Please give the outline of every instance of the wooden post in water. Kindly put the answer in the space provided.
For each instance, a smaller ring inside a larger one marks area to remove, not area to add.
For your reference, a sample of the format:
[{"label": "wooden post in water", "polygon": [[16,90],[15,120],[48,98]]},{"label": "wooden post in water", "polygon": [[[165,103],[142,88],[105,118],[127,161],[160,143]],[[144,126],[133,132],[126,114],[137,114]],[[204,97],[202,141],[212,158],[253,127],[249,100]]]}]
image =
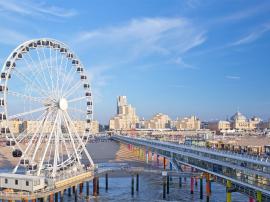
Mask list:
[{"label": "wooden post in water", "polygon": [[77,202],[78,199],[77,196],[78,198],[77,193],[77,185],[76,185],[72,188],[74,188],[74,202]]},{"label": "wooden post in water", "polygon": [[51,193],[49,197],[49,201],[52,202],[54,201],[53,197],[53,193]]},{"label": "wooden post in water", "polygon": [[210,174],[206,173],[206,198],[207,196],[206,201],[209,202],[210,200],[210,180],[209,175]]},{"label": "wooden post in water", "polygon": [[231,191],[230,190],[232,186],[231,181],[229,180],[227,180],[226,185],[226,202],[232,202],[231,195]]},{"label": "wooden post in water", "polygon": [[80,183],[79,188],[79,193],[82,194],[83,190],[83,183],[84,182]]},{"label": "wooden post in water", "polygon": [[71,188],[69,186],[68,191],[68,196],[71,196]]}]

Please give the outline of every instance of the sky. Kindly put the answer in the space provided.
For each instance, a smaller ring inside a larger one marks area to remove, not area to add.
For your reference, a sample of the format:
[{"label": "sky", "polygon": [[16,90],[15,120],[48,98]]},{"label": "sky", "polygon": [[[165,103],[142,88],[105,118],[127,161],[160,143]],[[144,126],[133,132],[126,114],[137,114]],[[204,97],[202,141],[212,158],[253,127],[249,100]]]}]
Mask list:
[{"label": "sky", "polygon": [[0,0],[0,59],[1,65],[15,47],[24,41],[35,38],[45,37],[54,38],[67,44],[71,49],[75,51],[86,68],[91,82],[94,98],[94,118],[104,124],[116,113],[116,97],[120,95],[126,95],[130,104],[135,107],[138,115],[147,119],[159,112],[167,114],[173,119],[192,115],[196,115],[202,120],[209,120],[224,119],[239,110],[248,117],[255,115],[266,119],[270,118],[270,92],[269,88],[270,62],[270,2],[266,0],[257,1],[251,0],[161,0],[88,0],[81,1],[61,0],[55,1],[7,0]]}]

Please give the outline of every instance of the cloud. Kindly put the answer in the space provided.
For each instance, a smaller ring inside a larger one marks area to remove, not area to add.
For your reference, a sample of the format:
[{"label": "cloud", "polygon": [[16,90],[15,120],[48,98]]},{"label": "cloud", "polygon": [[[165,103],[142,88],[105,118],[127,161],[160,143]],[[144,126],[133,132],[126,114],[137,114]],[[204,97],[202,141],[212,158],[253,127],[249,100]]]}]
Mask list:
[{"label": "cloud", "polygon": [[12,45],[18,45],[24,41],[25,41],[30,38],[16,31],[8,29],[2,28],[1,27],[0,38],[0,42],[1,44]]},{"label": "cloud", "polygon": [[164,56],[172,54],[182,54],[204,43],[206,39],[205,32],[186,19],[182,18],[144,18],[140,19],[134,19],[127,23],[119,26],[107,27],[100,29],[82,32],[77,34],[75,43],[83,46],[100,48],[102,46],[106,46],[107,51],[114,50],[109,53],[111,54],[117,54],[123,58],[130,58],[134,59],[140,57],[159,54]]},{"label": "cloud", "polygon": [[258,4],[257,6],[253,6],[245,9],[240,9],[242,10],[233,13],[224,17],[220,18],[219,21],[226,21],[235,22],[233,21],[241,20],[255,16],[262,13],[268,12],[270,11],[270,7],[269,3],[264,3],[262,4]]},{"label": "cloud", "polygon": [[39,2],[27,0],[23,1],[7,0],[9,1],[1,0],[0,1],[0,8],[1,12],[5,12],[3,11],[14,13],[25,16],[48,16],[65,18],[67,17],[71,17],[77,14],[75,10],[70,10],[62,8],[55,6],[49,5],[43,2]]},{"label": "cloud", "polygon": [[235,46],[242,45],[254,42],[255,41],[261,37],[267,32],[270,31],[270,23],[266,24],[265,24],[262,26],[253,31],[240,39],[230,44],[230,46]]},{"label": "cloud", "polygon": [[172,60],[171,63],[176,64],[179,68],[186,69],[199,69],[193,66],[194,65],[189,64],[184,61],[182,61],[184,60],[180,57],[177,58]]},{"label": "cloud", "polygon": [[226,79],[233,80],[240,80],[240,77],[238,76],[226,75],[228,76],[225,76]]}]

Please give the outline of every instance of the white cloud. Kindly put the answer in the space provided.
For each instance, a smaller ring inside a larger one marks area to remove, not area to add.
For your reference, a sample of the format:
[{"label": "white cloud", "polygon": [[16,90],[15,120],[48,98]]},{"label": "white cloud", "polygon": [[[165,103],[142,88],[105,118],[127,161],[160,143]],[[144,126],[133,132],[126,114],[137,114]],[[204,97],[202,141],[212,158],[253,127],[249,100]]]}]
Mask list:
[{"label": "white cloud", "polygon": [[171,61],[172,63],[177,65],[179,68],[186,69],[199,69],[197,68],[192,65],[187,63],[180,57],[177,58]]},{"label": "white cloud", "polygon": [[67,17],[71,17],[77,14],[75,10],[70,10],[50,5],[47,4],[43,2],[32,1],[28,0],[21,1],[9,0],[8,1],[4,0],[0,0],[0,8],[1,12],[5,11],[14,13],[22,15],[37,16],[47,16],[60,17],[64,18]]},{"label": "white cloud", "polygon": [[238,76],[226,75],[228,76],[225,76],[226,79],[233,80],[240,80],[240,77]]},{"label": "white cloud", "polygon": [[203,31],[188,20],[183,18],[144,18],[140,19],[133,19],[128,23],[120,26],[110,27],[89,31],[79,33],[76,37],[75,43],[83,46],[92,47],[98,44],[98,46],[107,46],[107,48],[114,50],[113,54],[117,53],[123,56],[127,56],[134,59],[135,58],[155,54],[163,55],[176,54],[182,54],[203,43],[206,39],[204,30]]},{"label": "white cloud", "polygon": [[240,39],[230,44],[231,46],[235,46],[251,43],[255,41],[261,37],[263,36],[263,34],[269,31],[270,31],[270,24],[264,24],[264,25],[258,28],[252,32],[248,34]]},{"label": "white cloud", "polygon": [[29,39],[28,37],[16,31],[8,29],[2,28],[1,27],[0,38],[0,42],[1,44],[14,45],[18,45],[28,39]]}]

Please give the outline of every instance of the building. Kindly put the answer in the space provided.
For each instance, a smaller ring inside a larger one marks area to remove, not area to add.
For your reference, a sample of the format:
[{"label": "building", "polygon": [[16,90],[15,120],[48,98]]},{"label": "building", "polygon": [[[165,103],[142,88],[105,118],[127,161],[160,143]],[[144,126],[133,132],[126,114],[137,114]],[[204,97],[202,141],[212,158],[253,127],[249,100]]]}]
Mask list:
[{"label": "building", "polygon": [[250,119],[248,119],[243,115],[240,112],[236,112],[231,118],[231,129],[235,129],[237,131],[245,131],[254,130],[258,128],[261,121],[261,119],[257,117],[254,117]]},{"label": "building", "polygon": [[8,126],[11,132],[15,135],[19,134],[20,132],[20,130],[22,123],[23,122],[18,119],[13,119],[15,120],[9,120],[8,122]]},{"label": "building", "polygon": [[110,119],[109,124],[109,129],[112,130],[128,130],[136,128],[136,126],[139,122],[139,118],[136,114],[136,109],[129,104],[128,104],[126,96],[121,96],[117,97],[117,115]]},{"label": "building", "polygon": [[162,114],[163,113],[159,113],[155,115],[152,118],[152,119],[141,122],[142,124],[142,128],[149,129],[171,129],[171,120],[168,115]]},{"label": "building", "polygon": [[20,132],[25,132],[29,134],[32,134],[37,132],[41,133],[39,132],[45,133],[49,133],[51,132],[53,127],[53,123],[51,122],[47,122],[42,124],[42,122],[40,121],[28,120],[24,120],[26,121],[23,121],[21,125]]},{"label": "building", "polygon": [[224,133],[230,131],[231,127],[231,123],[229,121],[225,121],[219,120],[220,121],[209,122],[207,127],[209,127],[207,128],[213,131],[216,131],[218,133]]},{"label": "building", "polygon": [[190,117],[186,117],[182,119],[178,119],[177,117],[177,119],[174,123],[175,128],[178,130],[197,130],[201,128],[201,122],[196,116],[192,116]]}]

